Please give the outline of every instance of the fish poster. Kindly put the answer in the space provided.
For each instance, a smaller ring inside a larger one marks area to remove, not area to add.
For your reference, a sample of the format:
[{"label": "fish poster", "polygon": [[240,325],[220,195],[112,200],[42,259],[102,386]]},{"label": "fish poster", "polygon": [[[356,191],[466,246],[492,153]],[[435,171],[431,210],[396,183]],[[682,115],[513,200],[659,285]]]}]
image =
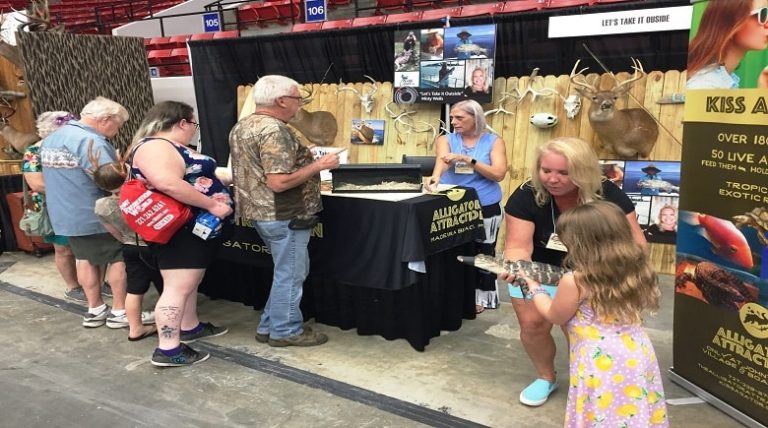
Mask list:
[{"label": "fish poster", "polygon": [[[747,426],[768,426],[768,133],[765,127],[768,116],[768,99],[765,89],[755,89],[755,80],[766,63],[747,60],[742,50],[738,55],[724,54],[714,44],[709,52],[706,44],[728,33],[717,28],[719,15],[726,13],[722,10],[742,2],[696,2],[694,9],[685,97],[682,160],[680,172],[673,336],[673,366],[670,370],[670,378],[718,407]],[[756,20],[768,14],[751,12],[747,2],[741,11],[728,13],[743,13],[739,31],[765,30]],[[765,56],[768,42],[763,32],[751,53]],[[727,56],[730,62],[723,64],[706,58],[716,58],[718,54]]]},{"label": "fish poster", "polygon": [[467,99],[473,99],[481,103],[489,103],[492,99],[494,72],[494,62],[496,47],[496,25],[486,25],[394,31],[394,81],[395,88],[394,101],[398,103],[453,103]]}]

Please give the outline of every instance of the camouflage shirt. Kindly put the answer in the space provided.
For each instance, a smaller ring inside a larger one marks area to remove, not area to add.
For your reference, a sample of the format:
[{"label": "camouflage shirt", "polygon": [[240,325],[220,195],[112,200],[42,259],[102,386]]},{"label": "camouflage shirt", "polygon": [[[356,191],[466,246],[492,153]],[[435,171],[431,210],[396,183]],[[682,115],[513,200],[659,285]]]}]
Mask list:
[{"label": "camouflage shirt", "polygon": [[319,174],[298,186],[279,193],[274,192],[266,185],[266,174],[290,174],[314,161],[309,149],[301,144],[288,126],[280,120],[264,114],[252,114],[240,120],[231,131],[229,137],[236,206],[235,216],[242,218],[257,220],[283,220],[315,214],[322,209],[319,187]]}]

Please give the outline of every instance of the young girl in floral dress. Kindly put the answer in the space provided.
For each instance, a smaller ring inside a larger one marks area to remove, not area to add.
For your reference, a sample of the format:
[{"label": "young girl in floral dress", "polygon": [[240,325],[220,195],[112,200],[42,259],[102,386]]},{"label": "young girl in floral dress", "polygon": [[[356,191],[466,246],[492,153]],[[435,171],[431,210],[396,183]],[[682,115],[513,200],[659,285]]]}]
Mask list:
[{"label": "young girl in floral dress", "polygon": [[554,300],[535,281],[522,274],[530,289],[529,297],[540,313],[552,323],[566,326],[570,345],[570,377],[565,427],[668,427],[668,421],[660,371],[652,344],[642,327],[641,313],[645,310],[658,310],[660,293],[656,277],[641,246],[636,243],[625,215],[616,205],[603,200],[578,206],[561,214],[556,227],[561,240],[568,250],[564,265],[573,271],[560,280]]}]

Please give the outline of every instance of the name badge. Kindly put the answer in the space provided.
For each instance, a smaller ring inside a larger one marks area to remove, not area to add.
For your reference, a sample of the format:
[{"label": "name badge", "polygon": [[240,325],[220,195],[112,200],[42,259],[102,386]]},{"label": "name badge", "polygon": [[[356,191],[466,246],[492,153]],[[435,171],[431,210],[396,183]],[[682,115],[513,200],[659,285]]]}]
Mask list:
[{"label": "name badge", "polygon": [[567,248],[560,240],[557,233],[552,233],[546,245],[546,248],[554,250],[563,252],[567,252]]},{"label": "name badge", "polygon": [[461,161],[455,162],[453,171],[457,174],[472,174],[474,173],[474,169],[471,164]]}]

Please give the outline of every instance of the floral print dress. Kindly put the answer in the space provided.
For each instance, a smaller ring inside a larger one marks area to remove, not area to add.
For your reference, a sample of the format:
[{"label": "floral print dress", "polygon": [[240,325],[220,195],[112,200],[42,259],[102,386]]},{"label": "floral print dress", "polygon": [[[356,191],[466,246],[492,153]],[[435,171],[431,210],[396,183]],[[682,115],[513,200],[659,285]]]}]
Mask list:
[{"label": "floral print dress", "polygon": [[[42,173],[42,166],[39,155],[40,149],[40,144],[33,144],[27,147],[23,155],[22,167],[21,168],[22,173]],[[30,190],[29,188],[29,193],[31,201],[33,204],[33,209],[39,211],[44,202],[45,198],[44,194]]]},{"label": "floral print dress", "polygon": [[565,427],[603,427],[618,428],[641,427],[668,427],[668,420],[660,370],[651,341],[641,326],[607,322],[596,318],[589,303],[583,302],[567,325],[570,347],[570,375]]}]

